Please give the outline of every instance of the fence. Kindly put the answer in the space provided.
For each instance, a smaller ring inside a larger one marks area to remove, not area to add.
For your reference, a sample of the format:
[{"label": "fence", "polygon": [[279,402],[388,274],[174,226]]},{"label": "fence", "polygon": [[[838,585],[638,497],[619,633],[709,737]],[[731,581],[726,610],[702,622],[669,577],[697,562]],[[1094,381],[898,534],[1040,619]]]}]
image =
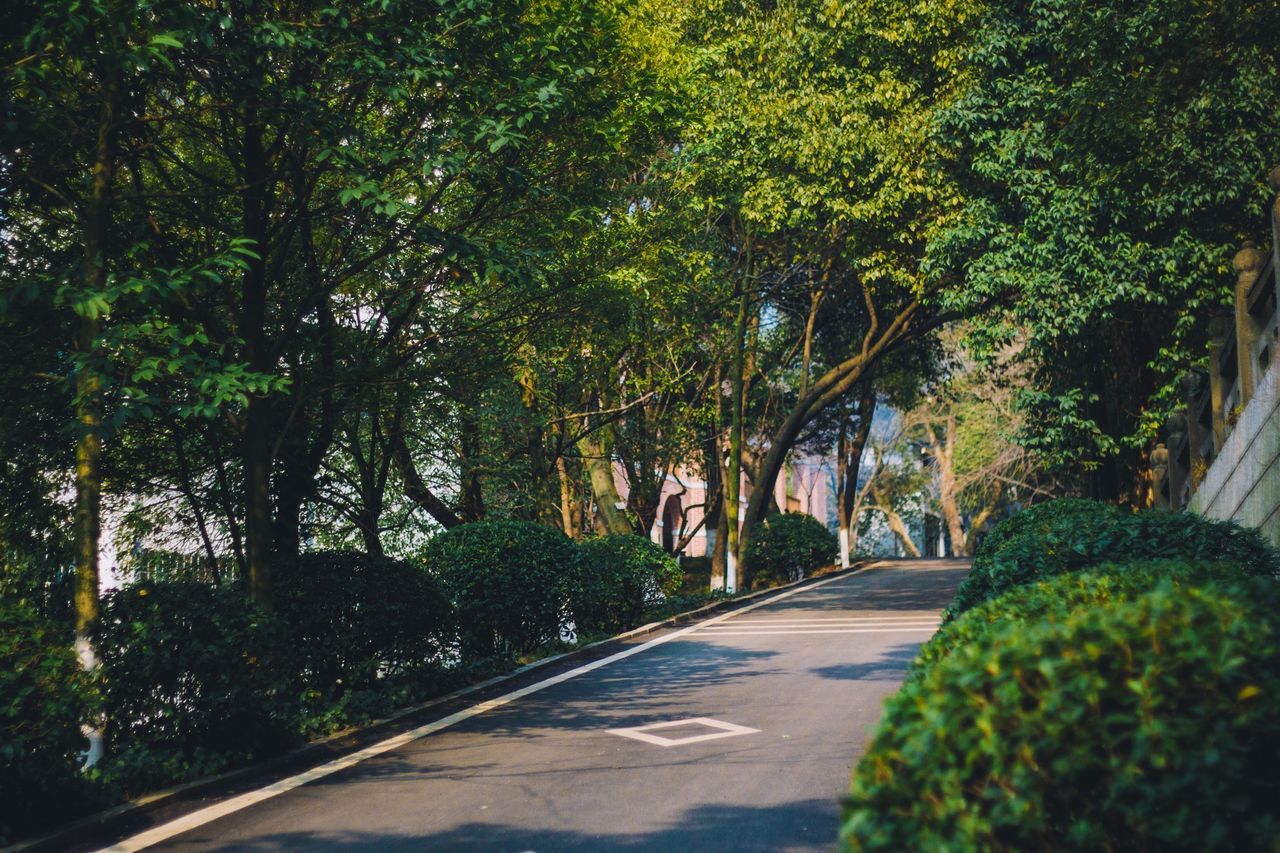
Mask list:
[{"label": "fence", "polygon": [[1207,372],[1195,371],[1183,378],[1186,409],[1172,416],[1166,424],[1167,443],[1157,445],[1151,457],[1157,506],[1174,509],[1189,508],[1208,517],[1230,519],[1259,529],[1280,545],[1280,368],[1280,313],[1276,310],[1280,296],[1280,165],[1271,171],[1271,184],[1277,195],[1271,207],[1272,249],[1265,253],[1249,241],[1235,254],[1234,312],[1214,318],[1210,323],[1209,362]]}]

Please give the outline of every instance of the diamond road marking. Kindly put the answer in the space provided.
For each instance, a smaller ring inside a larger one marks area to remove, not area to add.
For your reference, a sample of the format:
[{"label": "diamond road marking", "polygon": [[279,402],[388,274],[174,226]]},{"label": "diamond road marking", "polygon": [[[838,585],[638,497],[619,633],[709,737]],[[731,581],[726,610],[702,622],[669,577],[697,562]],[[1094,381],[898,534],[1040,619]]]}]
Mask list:
[{"label": "diamond road marking", "polygon": [[[609,733],[664,747],[669,747],[747,734],[758,733],[760,730],[708,718],[690,718],[635,727],[605,730]],[[716,730],[710,733],[677,738],[669,738],[649,733],[657,730],[661,730],[688,725],[700,725]]]}]

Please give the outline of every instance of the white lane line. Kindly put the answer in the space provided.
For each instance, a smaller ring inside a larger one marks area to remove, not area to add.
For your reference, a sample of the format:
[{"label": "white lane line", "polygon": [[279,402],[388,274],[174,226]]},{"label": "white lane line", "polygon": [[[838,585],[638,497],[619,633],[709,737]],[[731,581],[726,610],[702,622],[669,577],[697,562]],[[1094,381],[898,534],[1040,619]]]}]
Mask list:
[{"label": "white lane line", "polygon": [[927,620],[940,621],[940,615],[935,613],[885,617],[865,617],[859,616],[837,617],[816,617],[812,618],[796,617],[779,619],[767,618],[755,618],[736,620],[743,623],[756,624],[828,623],[857,622],[865,622],[872,623],[879,622],[922,621]]},{"label": "white lane line", "polygon": [[903,625],[898,628],[821,628],[810,630],[799,628],[793,629],[748,631],[722,630],[698,631],[699,637],[762,637],[766,634],[902,634],[914,631],[930,631],[937,629],[937,625]]},{"label": "white lane line", "polygon": [[734,611],[714,617],[631,648],[470,707],[291,777],[198,810],[102,849],[98,853],[133,853],[324,777],[328,776],[484,713],[657,646],[688,635],[701,628],[850,577],[859,572],[854,572],[784,592]]},{"label": "white lane line", "polygon": [[872,627],[890,627],[906,624],[928,624],[937,625],[941,624],[939,619],[919,618],[890,621],[855,620],[835,620],[793,621],[779,622],[748,620],[736,620],[705,630],[718,630],[725,627],[799,627],[853,627],[857,626]]}]

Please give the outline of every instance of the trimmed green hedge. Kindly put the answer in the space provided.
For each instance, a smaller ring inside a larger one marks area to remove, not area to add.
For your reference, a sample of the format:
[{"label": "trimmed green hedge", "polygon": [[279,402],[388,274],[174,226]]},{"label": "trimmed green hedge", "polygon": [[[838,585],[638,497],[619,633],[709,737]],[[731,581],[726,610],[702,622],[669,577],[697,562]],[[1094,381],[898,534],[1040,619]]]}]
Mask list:
[{"label": "trimmed green hedge", "polygon": [[838,539],[825,526],[808,514],[788,513],[768,517],[755,527],[748,554],[748,562],[751,572],[752,588],[801,579],[815,569],[834,563],[838,553]]},{"label": "trimmed green hedge", "polygon": [[78,806],[91,805],[93,793],[79,771],[86,742],[80,727],[92,717],[94,693],[61,629],[23,604],[0,600],[0,845],[76,813]]},{"label": "trimmed green hedge", "polygon": [[1035,534],[1043,536],[1054,524],[1063,519],[1078,518],[1088,523],[1090,519],[1114,519],[1126,514],[1116,506],[1089,499],[1079,498],[1060,498],[1030,506],[995,525],[992,530],[983,537],[975,556],[979,560],[997,551],[1009,540],[1025,534]]},{"label": "trimmed green hedge", "polygon": [[457,526],[431,539],[424,552],[424,563],[442,582],[454,605],[458,629],[462,659],[508,657],[527,653],[557,639],[568,621],[568,589],[578,576],[578,547],[560,531],[530,522],[507,520],[487,520]]},{"label": "trimmed green hedge", "polygon": [[642,624],[647,606],[657,603],[678,589],[683,579],[683,573],[674,558],[652,541],[634,534],[596,537],[580,542],[580,574],[569,595],[576,628],[580,634],[614,633]]},{"label": "trimmed green hedge", "polygon": [[907,681],[913,682],[925,677],[930,668],[946,658],[955,650],[982,639],[989,632],[1015,623],[1038,624],[1072,609],[1104,606],[1115,600],[1129,599],[1167,581],[1177,586],[1194,586],[1217,582],[1231,584],[1248,578],[1236,564],[1220,562],[1191,562],[1179,560],[1151,560],[1138,562],[1109,564],[1031,584],[974,607],[957,620],[944,624],[921,649],[908,674]]},{"label": "trimmed green hedge", "polygon": [[105,596],[94,642],[101,660],[100,681],[107,720],[105,774],[131,793],[219,771],[230,765],[278,752],[298,741],[297,728],[302,693],[288,629],[281,620],[258,609],[239,589],[215,588],[196,582],[143,583],[118,590]]},{"label": "trimmed green hedge", "polygon": [[[1108,563],[1156,559],[1234,562],[1248,575],[1280,577],[1280,556],[1258,533],[1228,522],[1212,521],[1190,513],[1155,511],[1126,514],[1098,505],[1091,509],[1073,501],[1073,511],[1054,513],[1055,501],[1040,506],[1040,514],[1030,522],[1016,522],[1020,532],[1002,538],[993,549],[984,549],[959,589],[945,616],[948,620],[1013,588],[1064,573],[1078,571]],[[993,530],[993,535],[1017,520],[1016,516]]]},{"label": "trimmed green hedge", "polygon": [[967,639],[890,700],[884,721],[856,771],[841,836],[845,850],[1220,849],[1269,849],[1280,833],[1280,776],[1275,770],[1280,747],[1280,634],[1280,586],[1272,579],[1248,578],[1191,586],[1166,577],[1150,589],[1125,597],[1128,585],[1110,573],[1063,577],[1009,594],[999,603],[1027,618],[990,622],[981,610],[965,615],[954,629]]},{"label": "trimmed green hedge", "polygon": [[419,567],[403,561],[352,552],[312,552],[277,566],[274,573],[275,611],[287,624],[313,705],[350,701],[349,694],[383,690],[392,682],[436,673],[453,649],[455,629],[451,605],[440,581]]}]

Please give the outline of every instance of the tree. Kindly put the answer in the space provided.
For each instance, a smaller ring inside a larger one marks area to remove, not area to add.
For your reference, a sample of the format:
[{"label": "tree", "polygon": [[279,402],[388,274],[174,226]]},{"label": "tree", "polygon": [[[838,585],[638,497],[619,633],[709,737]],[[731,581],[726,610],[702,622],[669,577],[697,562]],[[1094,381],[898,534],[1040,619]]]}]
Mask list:
[{"label": "tree", "polygon": [[941,113],[938,126],[966,195],[964,213],[930,248],[932,263],[965,272],[975,286],[1022,291],[1012,311],[984,322],[978,351],[995,355],[1014,334],[1026,334],[1025,354],[1038,371],[1023,397],[1025,440],[1034,450],[1084,468],[1090,494],[1146,504],[1144,446],[1173,400],[1175,379],[1204,356],[1205,325],[1229,298],[1230,260],[1243,239],[1260,237],[1266,193],[1264,177],[1280,144],[1280,116],[1273,97],[1280,83],[1280,47],[1269,35],[1280,23],[1280,9],[1273,3],[1160,0],[1090,5],[1067,0],[1043,3],[993,2],[980,13],[972,40],[960,45],[966,90]]}]

